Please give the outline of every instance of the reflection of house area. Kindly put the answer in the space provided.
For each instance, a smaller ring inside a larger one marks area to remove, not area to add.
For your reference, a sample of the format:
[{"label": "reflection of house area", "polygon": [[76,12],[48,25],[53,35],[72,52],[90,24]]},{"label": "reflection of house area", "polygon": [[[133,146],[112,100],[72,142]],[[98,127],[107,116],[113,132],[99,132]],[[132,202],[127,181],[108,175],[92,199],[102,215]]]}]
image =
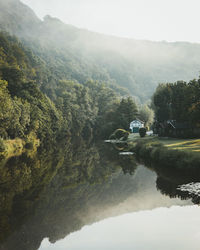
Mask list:
[{"label": "reflection of house area", "polygon": [[179,198],[182,200],[189,200],[189,199],[195,204],[200,204],[200,183],[193,183],[180,185],[176,183],[171,182],[168,180],[161,177],[158,177],[156,182],[157,186],[157,189],[163,194],[170,197],[171,198]]},{"label": "reflection of house area", "polygon": [[188,194],[193,194],[199,196],[200,196],[200,184],[198,181],[197,183],[191,182],[193,183],[184,184],[179,186],[177,189],[183,191],[190,193]]},{"label": "reflection of house area", "polygon": [[196,204],[200,204],[200,183],[198,182],[194,183],[193,181],[192,183],[184,184],[177,187],[179,188],[176,188],[184,193],[188,194],[192,199],[192,201]]},{"label": "reflection of house area", "polygon": [[182,121],[182,122],[174,120],[168,120],[166,121],[160,122],[156,121],[154,125],[154,133],[159,135],[160,136],[166,136],[183,138],[196,137],[198,137],[200,134],[200,128],[196,126],[195,126],[189,121]]},{"label": "reflection of house area", "polygon": [[144,125],[145,123],[137,118],[138,119],[133,120],[130,124],[130,129],[132,133],[139,133],[139,129],[143,127],[144,127]]}]

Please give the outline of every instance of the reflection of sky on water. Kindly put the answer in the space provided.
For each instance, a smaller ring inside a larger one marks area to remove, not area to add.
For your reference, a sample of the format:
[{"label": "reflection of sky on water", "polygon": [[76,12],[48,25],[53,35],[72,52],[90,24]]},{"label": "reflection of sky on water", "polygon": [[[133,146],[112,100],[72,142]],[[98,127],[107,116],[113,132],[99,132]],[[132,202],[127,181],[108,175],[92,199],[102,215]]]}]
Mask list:
[{"label": "reflection of sky on water", "polygon": [[39,250],[87,250],[113,250],[111,249],[120,250],[165,250],[199,250],[200,230],[200,208],[197,206],[186,206],[184,207],[174,206],[170,208],[159,208],[149,211],[142,211],[112,218],[107,219],[89,226],[85,226],[80,232],[73,233],[64,239],[54,244],[50,244],[47,239],[44,240]]}]

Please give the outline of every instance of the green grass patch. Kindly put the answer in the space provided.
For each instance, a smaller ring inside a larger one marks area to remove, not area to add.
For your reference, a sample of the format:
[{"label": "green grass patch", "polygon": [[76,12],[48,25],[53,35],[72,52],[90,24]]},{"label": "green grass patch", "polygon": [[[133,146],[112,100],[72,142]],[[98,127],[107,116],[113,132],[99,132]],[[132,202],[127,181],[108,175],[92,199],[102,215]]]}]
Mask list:
[{"label": "green grass patch", "polygon": [[164,140],[166,139],[160,139],[159,137],[159,141],[163,143],[164,145],[170,149],[186,151],[191,152],[200,152],[200,139],[170,139]]},{"label": "green grass patch", "polygon": [[130,134],[128,140],[128,141],[131,146],[131,144],[133,145],[138,142],[142,140],[143,141],[146,143],[150,143],[151,144],[156,142],[156,141],[171,150],[179,150],[189,152],[200,152],[200,139],[178,139],[165,137],[161,138],[163,137],[146,136],[143,138],[140,137],[139,134]]}]

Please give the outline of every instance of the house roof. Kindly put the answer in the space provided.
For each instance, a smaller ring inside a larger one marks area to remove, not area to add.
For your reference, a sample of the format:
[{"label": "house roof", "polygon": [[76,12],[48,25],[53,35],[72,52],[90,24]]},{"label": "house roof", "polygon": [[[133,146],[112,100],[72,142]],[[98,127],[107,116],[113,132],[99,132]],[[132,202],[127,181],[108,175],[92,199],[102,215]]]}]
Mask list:
[{"label": "house roof", "polygon": [[144,124],[146,122],[141,121],[140,119],[137,118],[131,122],[138,121],[139,121],[139,122]]}]

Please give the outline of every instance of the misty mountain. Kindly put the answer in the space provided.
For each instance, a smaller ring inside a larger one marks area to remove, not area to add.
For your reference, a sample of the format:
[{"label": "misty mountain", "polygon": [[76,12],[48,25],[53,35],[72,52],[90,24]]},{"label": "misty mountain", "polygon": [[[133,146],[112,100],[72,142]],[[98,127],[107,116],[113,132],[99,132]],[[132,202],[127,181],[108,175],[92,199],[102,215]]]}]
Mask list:
[{"label": "misty mountain", "polygon": [[1,30],[9,31],[12,35],[13,34],[20,36],[24,36],[28,35],[33,28],[35,25],[35,27],[42,23],[41,21],[30,8],[18,0],[0,0],[0,26]]},{"label": "misty mountain", "polygon": [[113,86],[118,85],[129,90],[131,95],[139,97],[142,102],[150,98],[158,83],[165,82],[173,82],[179,80],[189,80],[198,77],[200,66],[200,45],[183,42],[170,43],[166,42],[152,42],[121,38],[104,35],[77,28],[71,25],[65,24],[56,18],[46,16],[43,21],[38,18],[30,8],[22,3],[18,0],[0,0],[0,26],[1,30],[5,30],[21,38],[26,42],[28,46],[31,46],[35,53],[42,58],[53,72],[63,78],[71,79],[83,83],[90,79],[96,80],[109,83]]}]

